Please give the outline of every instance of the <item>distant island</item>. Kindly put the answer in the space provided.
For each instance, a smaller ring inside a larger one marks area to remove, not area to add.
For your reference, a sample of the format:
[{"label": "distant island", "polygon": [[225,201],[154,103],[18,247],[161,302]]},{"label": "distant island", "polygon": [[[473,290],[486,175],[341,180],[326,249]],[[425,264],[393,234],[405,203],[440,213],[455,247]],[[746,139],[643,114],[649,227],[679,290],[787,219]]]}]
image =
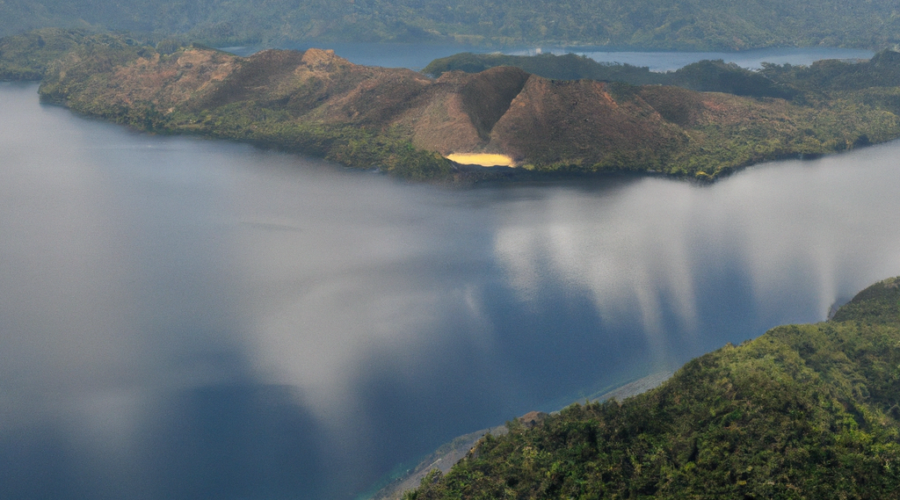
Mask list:
[{"label": "distant island", "polygon": [[[866,62],[823,61],[809,67],[771,66],[757,73],[718,61],[698,62],[673,73],[656,74],[634,67],[611,67],[611,79],[604,81],[580,73],[603,66],[574,56],[499,59],[502,65],[490,64],[490,56],[479,56],[487,69],[474,73],[453,70],[453,61],[433,62],[428,71],[442,65],[448,68],[435,78],[408,70],[355,65],[326,50],[267,50],[246,58],[198,45],[145,45],[122,35],[46,30],[0,40],[0,79],[41,78],[40,95],[45,101],[144,130],[169,134],[183,133],[238,140],[288,151],[319,156],[354,168],[377,169],[402,178],[447,181],[502,177],[514,172],[550,173],[649,172],[708,181],[754,163],[773,159],[816,156],[900,138],[900,53],[885,50]],[[552,79],[539,76],[561,68],[580,79]],[[633,75],[657,79],[666,85],[628,83]],[[501,170],[466,167],[466,163],[507,166]]]},{"label": "distant island", "polygon": [[508,422],[506,432],[494,432],[478,441],[463,459],[445,473],[435,469],[421,480],[419,488],[404,495],[405,500],[476,498],[548,499],[552,498],[886,498],[900,487],[900,277],[878,283],[861,292],[829,321],[817,324],[781,326],[739,346],[730,345],[689,362],[660,387],[627,399],[570,406],[558,414]]},{"label": "distant island", "polygon": [[309,0],[194,0],[190,2],[167,0],[16,0],[0,2],[0,36],[11,35],[42,27],[84,28],[132,32],[159,38],[174,37],[221,45],[256,43],[271,45],[287,41],[400,42],[493,45],[550,44],[560,46],[597,46],[621,48],[692,50],[742,50],[765,47],[808,46],[886,48],[900,41],[900,18],[895,0],[744,0],[736,3],[717,0],[673,0],[665,2],[650,0],[588,0],[553,2],[522,0],[513,3],[499,0],[357,0],[335,1]]}]

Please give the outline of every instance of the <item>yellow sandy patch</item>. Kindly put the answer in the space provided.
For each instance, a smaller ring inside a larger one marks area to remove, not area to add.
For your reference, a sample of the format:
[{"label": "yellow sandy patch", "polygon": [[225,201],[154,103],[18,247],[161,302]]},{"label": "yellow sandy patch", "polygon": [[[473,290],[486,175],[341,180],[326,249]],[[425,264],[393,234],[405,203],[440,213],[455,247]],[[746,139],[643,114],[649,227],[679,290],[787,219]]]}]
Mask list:
[{"label": "yellow sandy patch", "polygon": [[510,156],[499,154],[467,154],[459,153],[447,155],[447,159],[463,165],[478,165],[487,167],[498,166],[514,167],[514,161]]}]

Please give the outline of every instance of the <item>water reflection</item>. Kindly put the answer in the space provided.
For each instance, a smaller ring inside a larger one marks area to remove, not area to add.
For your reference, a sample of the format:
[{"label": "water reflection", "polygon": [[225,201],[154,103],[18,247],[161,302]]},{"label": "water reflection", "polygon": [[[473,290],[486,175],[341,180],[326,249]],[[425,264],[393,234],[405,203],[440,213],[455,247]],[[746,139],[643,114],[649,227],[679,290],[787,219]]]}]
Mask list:
[{"label": "water reflection", "polygon": [[455,435],[496,424],[532,409],[550,410],[608,386],[672,366],[726,343],[743,341],[778,323],[821,320],[833,301],[900,270],[896,156],[897,143],[812,162],[788,162],[756,168],[707,187],[652,178],[614,177],[541,185],[486,186],[461,191],[401,184],[377,175],[349,172],[331,165],[219,142],[142,135],[37,104],[34,86],[1,85],[0,94],[0,392],[0,496],[12,498],[348,498],[364,490],[399,462],[409,461]]},{"label": "water reflection", "polygon": [[660,179],[644,179],[614,194],[554,188],[542,199],[530,199],[510,214],[529,213],[527,220],[516,216],[499,221],[495,249],[521,300],[540,301],[542,287],[553,279],[590,293],[600,317],[613,325],[638,321],[654,353],[661,357],[678,350],[679,332],[695,336],[712,312],[703,310],[704,286],[740,272],[720,285],[722,289],[747,287],[750,302],[767,321],[776,321],[772,311],[783,312],[784,303],[803,303],[808,314],[791,318],[799,322],[820,319],[838,297],[847,297],[879,277],[900,270],[900,257],[894,248],[900,217],[883,207],[892,206],[897,173],[889,156],[898,147],[896,143],[812,162],[784,162],[759,167],[709,187],[695,187]]}]

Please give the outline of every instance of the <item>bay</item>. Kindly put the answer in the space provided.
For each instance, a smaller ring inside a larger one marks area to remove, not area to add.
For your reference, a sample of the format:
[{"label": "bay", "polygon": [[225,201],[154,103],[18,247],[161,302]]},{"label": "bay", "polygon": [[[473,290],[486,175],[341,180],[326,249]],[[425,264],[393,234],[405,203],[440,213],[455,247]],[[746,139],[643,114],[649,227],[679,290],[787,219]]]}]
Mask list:
[{"label": "bay", "polygon": [[0,490],[5,498],[353,498],[386,474],[455,436],[497,424],[532,410],[548,411],[653,372],[675,368],[694,355],[754,337],[777,324],[823,320],[830,306],[874,281],[900,273],[897,142],[812,161],[788,161],[757,166],[707,187],[661,178],[611,175],[541,184],[517,183],[460,189],[404,184],[376,174],[349,171],[325,162],[197,138],[153,136],[77,116],[61,108],[40,105],[34,85],[1,84],[0,99]]}]

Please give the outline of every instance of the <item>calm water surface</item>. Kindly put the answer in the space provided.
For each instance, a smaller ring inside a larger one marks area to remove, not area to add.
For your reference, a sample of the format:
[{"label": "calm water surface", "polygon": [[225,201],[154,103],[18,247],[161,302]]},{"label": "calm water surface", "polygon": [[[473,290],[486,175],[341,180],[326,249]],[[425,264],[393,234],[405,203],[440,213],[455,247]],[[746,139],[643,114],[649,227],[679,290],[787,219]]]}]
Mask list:
[{"label": "calm water surface", "polygon": [[[798,65],[811,65],[815,60],[828,59],[856,60],[871,58],[874,53],[868,50],[821,47],[803,48],[774,48],[727,52],[620,51],[603,48],[577,47],[537,47],[496,49],[476,46],[415,44],[379,44],[327,42],[308,42],[280,46],[284,49],[305,50],[311,47],[335,50],[336,54],[356,64],[407,68],[420,71],[435,59],[463,52],[483,53],[500,52],[511,55],[534,55],[540,53],[553,53],[558,55],[569,53],[584,55],[599,62],[608,63],[625,63],[660,72],[676,70],[686,65],[703,60],[714,60],[721,59],[749,69],[760,69],[763,62]],[[256,46],[226,47],[222,49],[243,56],[247,56],[263,49],[257,45]]]},{"label": "calm water surface", "polygon": [[353,498],[401,463],[408,463],[454,436],[500,423],[531,410],[550,410],[609,387],[680,363],[722,345],[751,338],[780,323],[823,320],[830,305],[881,278],[900,274],[899,142],[814,161],[762,165],[706,187],[662,179],[608,176],[591,180],[449,189],[399,183],[375,174],[351,172],[327,163],[220,142],[139,134],[38,103],[35,86],[2,84],[0,98],[0,497],[23,499],[206,499]]}]

